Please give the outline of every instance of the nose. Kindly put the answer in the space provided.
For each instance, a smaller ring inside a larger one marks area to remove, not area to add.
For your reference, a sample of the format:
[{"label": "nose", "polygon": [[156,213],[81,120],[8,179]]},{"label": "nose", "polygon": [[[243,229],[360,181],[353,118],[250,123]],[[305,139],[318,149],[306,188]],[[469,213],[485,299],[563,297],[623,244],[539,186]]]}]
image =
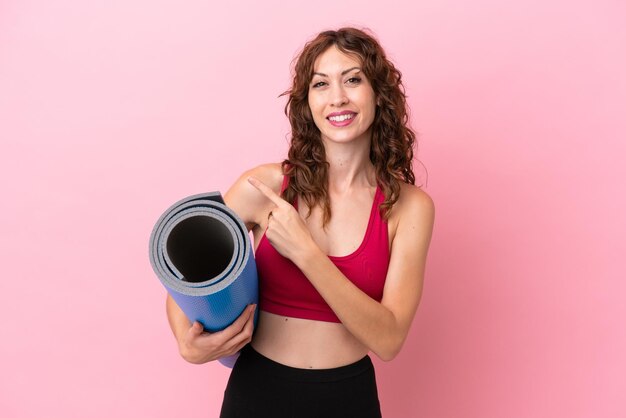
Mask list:
[{"label": "nose", "polygon": [[336,85],[331,89],[331,94],[330,101],[332,106],[338,107],[342,106],[348,103],[348,98],[344,89],[343,85],[340,83]]}]

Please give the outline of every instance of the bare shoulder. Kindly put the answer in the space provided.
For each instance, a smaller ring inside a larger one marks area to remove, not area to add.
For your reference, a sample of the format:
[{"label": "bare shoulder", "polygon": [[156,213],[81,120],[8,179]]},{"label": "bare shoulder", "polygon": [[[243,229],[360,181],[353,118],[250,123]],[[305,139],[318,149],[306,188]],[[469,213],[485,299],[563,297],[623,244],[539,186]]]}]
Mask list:
[{"label": "bare shoulder", "polygon": [[404,234],[413,235],[419,231],[420,236],[429,238],[432,232],[435,214],[435,207],[434,202],[427,192],[418,187],[407,183],[401,182],[401,186],[399,199],[394,205],[391,212],[389,220],[390,227],[390,237],[392,242]]},{"label": "bare shoulder", "polygon": [[281,163],[266,163],[268,164],[263,164],[250,169],[243,173],[240,179],[246,181],[248,177],[254,177],[256,178],[268,186],[277,193],[279,194],[283,179],[283,173]]},{"label": "bare shoulder", "polygon": [[279,194],[283,178],[282,168],[280,163],[270,163],[257,166],[247,170],[240,175],[224,196],[225,202],[244,222],[249,229],[255,228],[259,221],[265,217],[271,202],[264,196],[253,186],[248,181],[248,177],[254,177],[261,181],[277,193]]},{"label": "bare shoulder", "polygon": [[427,222],[433,218],[434,218],[435,208],[434,202],[430,196],[421,188],[411,184],[401,182],[400,196],[394,207],[394,212],[396,208],[397,210],[396,216],[398,221],[406,220],[408,218],[412,218],[416,217]]}]

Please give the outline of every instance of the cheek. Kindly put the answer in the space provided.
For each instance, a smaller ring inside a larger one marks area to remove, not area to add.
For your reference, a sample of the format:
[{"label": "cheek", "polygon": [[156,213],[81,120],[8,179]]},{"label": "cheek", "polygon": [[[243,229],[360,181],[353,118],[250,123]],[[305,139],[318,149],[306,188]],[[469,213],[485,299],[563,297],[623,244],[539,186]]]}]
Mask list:
[{"label": "cheek", "polygon": [[365,103],[367,103],[365,107],[368,118],[369,119],[373,118],[376,112],[376,104],[374,100],[369,100]]},{"label": "cheek", "polygon": [[322,113],[323,107],[321,106],[320,105],[319,101],[314,98],[309,97],[308,103],[309,107],[309,109],[314,119],[317,120],[323,117]]}]

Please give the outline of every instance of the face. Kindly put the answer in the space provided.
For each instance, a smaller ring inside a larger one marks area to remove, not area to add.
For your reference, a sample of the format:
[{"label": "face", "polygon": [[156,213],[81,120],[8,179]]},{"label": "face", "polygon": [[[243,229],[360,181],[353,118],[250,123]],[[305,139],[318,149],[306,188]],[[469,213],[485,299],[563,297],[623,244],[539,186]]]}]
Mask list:
[{"label": "face", "polygon": [[368,80],[362,72],[361,63],[357,57],[344,54],[335,46],[331,46],[317,58],[314,64],[314,74],[309,86],[308,97],[308,103],[315,123],[321,133],[322,140],[344,143],[361,140],[369,140],[371,136],[371,126],[374,120],[376,105],[375,94]]}]

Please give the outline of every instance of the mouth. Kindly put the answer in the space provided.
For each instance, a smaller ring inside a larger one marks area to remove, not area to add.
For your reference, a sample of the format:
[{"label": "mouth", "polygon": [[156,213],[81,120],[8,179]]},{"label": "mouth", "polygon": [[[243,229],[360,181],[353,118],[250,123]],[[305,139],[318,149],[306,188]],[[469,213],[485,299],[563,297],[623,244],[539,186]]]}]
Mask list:
[{"label": "mouth", "polygon": [[337,126],[343,126],[347,125],[352,122],[357,113],[349,111],[345,111],[341,112],[331,113],[327,118],[332,125]]}]

